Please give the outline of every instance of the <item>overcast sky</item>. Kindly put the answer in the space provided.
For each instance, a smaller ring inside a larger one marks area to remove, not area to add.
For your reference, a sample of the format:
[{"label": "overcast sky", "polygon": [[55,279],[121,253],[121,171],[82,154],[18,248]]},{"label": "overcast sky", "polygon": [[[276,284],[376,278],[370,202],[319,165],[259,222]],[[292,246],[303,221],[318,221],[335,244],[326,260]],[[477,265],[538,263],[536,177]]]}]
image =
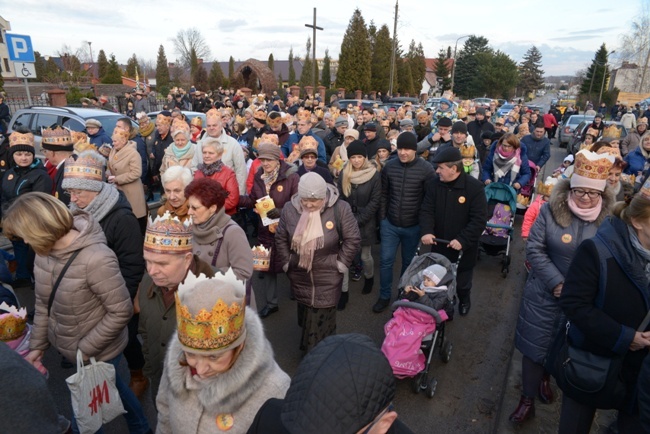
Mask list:
[{"label": "overcast sky", "polygon": [[[266,60],[271,52],[276,59],[286,59],[292,45],[296,54],[304,57],[306,40],[313,32],[303,25],[313,21],[313,8],[317,7],[318,25],[325,28],[317,33],[317,57],[323,57],[326,47],[335,59],[338,55],[343,36],[355,8],[359,8],[367,24],[372,20],[378,27],[387,23],[392,33],[395,2],[382,0],[331,0],[323,2],[299,2],[250,0],[244,1],[185,2],[165,0],[148,1],[46,0],[5,0],[0,13],[11,25],[11,33],[30,35],[35,49],[43,55],[57,55],[64,43],[76,50],[91,41],[94,58],[101,48],[109,55],[113,52],[123,65],[134,52],[140,58],[155,61],[159,45],[163,43],[169,62],[177,58],[171,40],[181,28],[197,27],[210,45],[212,60],[227,61],[231,55],[237,60],[252,58]],[[411,39],[423,44],[426,57],[436,57],[440,48],[453,47],[458,37],[471,34],[487,37],[493,48],[503,50],[518,63],[533,44],[542,52],[545,75],[572,75],[589,64],[599,46],[605,41],[609,50],[615,49],[619,43],[619,35],[626,31],[639,8],[639,0],[618,1],[606,0],[573,1],[547,0],[533,2],[528,0],[497,2],[479,0],[431,1],[401,0],[397,32],[399,40],[407,47]]]}]

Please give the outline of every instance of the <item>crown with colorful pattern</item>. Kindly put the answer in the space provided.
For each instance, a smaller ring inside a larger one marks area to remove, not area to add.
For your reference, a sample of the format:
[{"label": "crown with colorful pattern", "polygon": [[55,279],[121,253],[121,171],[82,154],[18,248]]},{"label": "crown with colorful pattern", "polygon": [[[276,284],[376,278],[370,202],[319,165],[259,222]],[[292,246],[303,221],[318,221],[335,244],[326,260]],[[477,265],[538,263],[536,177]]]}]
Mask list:
[{"label": "crown with colorful pattern", "polygon": [[114,128],[111,139],[114,141],[117,139],[121,139],[127,142],[128,142],[130,134],[130,132],[117,127]]},{"label": "crown with colorful pattern", "polygon": [[307,148],[317,149],[318,147],[318,143],[314,137],[310,136],[303,136],[298,145],[300,150],[309,149]]},{"label": "crown with colorful pattern", "polygon": [[179,286],[175,294],[178,338],[184,350],[189,352],[201,354],[218,354],[238,347],[246,340],[245,316],[246,306],[245,286],[243,282],[237,279],[231,268],[224,275],[218,273],[214,278],[207,278],[203,273],[196,277],[191,271]]},{"label": "crown with colorful pattern", "polygon": [[575,161],[574,174],[582,177],[594,180],[606,180],[608,177],[609,171],[613,164],[615,157],[610,154],[599,154],[586,150],[581,150],[576,155]]},{"label": "crown with colorful pattern", "polygon": [[27,312],[25,308],[18,309],[14,306],[10,306],[5,302],[0,303],[0,311],[4,311],[5,313],[0,314],[0,341],[6,342],[14,340],[22,336],[25,332],[27,325]]},{"label": "crown with colorful pattern", "polygon": [[279,146],[279,139],[277,134],[271,134],[263,133],[260,139],[260,143],[272,143],[276,145],[277,146]]},{"label": "crown with colorful pattern", "polygon": [[171,130],[173,136],[175,132],[179,131],[183,131],[189,133],[190,131],[190,127],[186,121],[182,119],[179,118],[175,118],[172,122],[170,130]]},{"label": "crown with colorful pattern", "polygon": [[169,125],[171,124],[172,120],[171,114],[167,115],[161,112],[156,117],[156,125]]},{"label": "crown with colorful pattern", "polygon": [[62,184],[63,189],[78,189],[98,192],[102,190],[104,179],[104,171],[106,164],[105,158],[100,154],[92,150],[81,153],[76,160],[72,157],[66,159],[64,167],[64,178]]},{"label": "crown with colorful pattern", "polygon": [[145,235],[144,246],[144,250],[155,253],[172,254],[180,254],[192,252],[192,239],[191,218],[182,223],[177,217],[172,217],[169,212],[165,212],[162,216],[157,216],[155,220],[149,219]]},{"label": "crown with colorful pattern", "polygon": [[254,119],[261,123],[266,123],[267,119],[267,114],[263,109],[259,109],[255,111],[253,115]]},{"label": "crown with colorful pattern", "polygon": [[311,112],[307,110],[302,110],[297,113],[296,117],[298,121],[305,121],[311,123]]},{"label": "crown with colorful pattern", "polygon": [[34,136],[31,132],[25,133],[13,132],[9,137],[9,143],[10,147],[20,145],[24,145],[34,147]]},{"label": "crown with colorful pattern", "polygon": [[42,147],[49,150],[66,150],[73,151],[73,143],[70,130],[57,125],[52,128],[45,128],[41,130],[42,140]]}]

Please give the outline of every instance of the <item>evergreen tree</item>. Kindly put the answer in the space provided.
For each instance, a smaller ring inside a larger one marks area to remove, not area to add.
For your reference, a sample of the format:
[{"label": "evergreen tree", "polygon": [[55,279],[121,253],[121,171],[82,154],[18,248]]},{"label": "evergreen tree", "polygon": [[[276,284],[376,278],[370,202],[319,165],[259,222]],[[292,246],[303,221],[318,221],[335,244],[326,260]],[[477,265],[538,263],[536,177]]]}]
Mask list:
[{"label": "evergreen tree", "polygon": [[210,72],[208,81],[209,85],[209,89],[214,90],[218,89],[221,85],[222,87],[224,82],[224,77],[223,72],[220,65],[218,61],[215,60],[212,65],[211,71]]},{"label": "evergreen tree", "polygon": [[415,96],[415,86],[413,81],[413,77],[409,60],[404,58],[400,58],[399,60],[401,67],[401,73],[399,77],[398,84],[398,92],[403,96],[409,95],[410,96]]},{"label": "evergreen tree", "polygon": [[197,90],[206,91],[209,89],[209,81],[208,74],[206,70],[202,65],[198,65],[195,73],[192,77],[193,85]]},{"label": "evergreen tree", "polygon": [[606,85],[610,75],[607,66],[608,58],[609,54],[604,43],[603,43],[595,54],[595,56],[591,64],[587,70],[585,78],[582,83],[580,90],[580,94],[584,96],[585,95],[588,100],[593,102],[595,96],[599,95],[603,81],[603,74],[605,74],[605,83]]},{"label": "evergreen tree", "polygon": [[377,28],[375,24],[374,25],[374,20],[371,20],[371,21],[368,27],[368,35],[370,43],[371,51],[373,53],[374,53],[376,40],[377,32]]},{"label": "evergreen tree", "polygon": [[436,66],[435,73],[438,80],[440,90],[443,92],[450,89],[451,84],[451,80],[450,76],[451,72],[446,63],[448,59],[446,56],[446,49],[441,49],[438,54],[436,61]]},{"label": "evergreen tree", "polygon": [[371,68],[372,56],[368,31],[360,10],[356,9],[351,18],[347,29],[343,37],[339,58],[339,64],[337,74],[336,85],[353,91],[358,89],[366,91],[370,90],[371,84]]},{"label": "evergreen tree", "polygon": [[190,52],[189,60],[190,74],[193,79],[199,69],[199,66],[197,54],[194,48],[190,48]]},{"label": "evergreen tree", "polygon": [[410,94],[417,97],[426,74],[426,66],[424,53],[422,44],[416,45],[414,40],[412,40],[409,46],[409,50],[406,56],[409,67],[411,73],[414,92]]},{"label": "evergreen tree", "polygon": [[392,43],[388,26],[384,24],[377,32],[375,36],[375,40],[374,49],[372,54],[371,75],[371,89],[385,94],[388,92],[390,83],[390,72],[392,48]]},{"label": "evergreen tree", "polygon": [[35,61],[35,65],[36,77],[41,81],[43,81],[45,76],[46,62],[45,60],[38,51],[34,52]]},{"label": "evergreen tree", "polygon": [[160,45],[157,56],[156,77],[156,82],[157,88],[166,87],[170,84],[170,76],[168,64],[163,45]]},{"label": "evergreen tree", "polygon": [[288,79],[288,86],[292,86],[295,85],[296,80],[296,76],[294,66],[294,59],[293,50],[291,47],[288,60],[289,64]]},{"label": "evergreen tree", "polygon": [[543,88],[544,82],[543,76],[545,72],[541,69],[542,63],[542,55],[536,46],[532,46],[526,53],[519,67],[520,83],[521,89],[523,89],[526,94],[537,91],[539,89]]},{"label": "evergreen tree", "polygon": [[446,58],[448,59],[452,58],[452,55],[451,46],[448,46],[447,51]]},{"label": "evergreen tree", "polygon": [[284,83],[283,78],[281,73],[279,74],[278,75],[278,88],[279,90],[283,89]]},{"label": "evergreen tree", "polygon": [[138,62],[136,54],[135,53],[128,59],[126,67],[126,76],[131,78],[135,78],[136,74],[136,67],[138,71],[138,72],[142,72],[138,64]]},{"label": "evergreen tree", "polygon": [[300,87],[304,89],[305,86],[313,86],[313,64],[310,58],[311,44],[311,38],[308,38],[306,45],[306,54],[300,78]]},{"label": "evergreen tree", "polygon": [[273,71],[274,71],[274,57],[272,52],[269,56],[267,64],[270,70]]},{"label": "evergreen tree", "polygon": [[229,72],[228,77],[229,83],[232,83],[234,79],[235,71],[234,62],[234,58],[231,56],[230,55],[229,62]]},{"label": "evergreen tree", "polygon": [[516,86],[519,80],[519,70],[515,61],[506,54],[500,51],[493,52],[486,52],[478,53],[476,57],[478,61],[478,68],[475,75],[472,87],[480,95],[484,95],[499,96],[508,95],[512,89]]},{"label": "evergreen tree", "polygon": [[97,59],[97,78],[101,81],[106,74],[108,70],[108,60],[105,53],[103,49],[100,49]]},{"label": "evergreen tree", "polygon": [[329,51],[327,48],[325,51],[325,56],[323,60],[323,66],[321,74],[321,85],[328,89],[331,87],[331,59],[329,55]]},{"label": "evergreen tree", "polygon": [[110,58],[107,72],[105,76],[102,80],[103,84],[122,84],[122,72],[116,59],[114,54],[111,54]]},{"label": "evergreen tree", "polygon": [[471,35],[465,42],[463,48],[458,55],[456,61],[453,93],[466,98],[471,98],[480,95],[480,91],[474,86],[478,83],[475,79],[477,70],[479,66],[477,58],[477,53],[484,53],[492,51],[488,44],[488,39],[481,36]]}]

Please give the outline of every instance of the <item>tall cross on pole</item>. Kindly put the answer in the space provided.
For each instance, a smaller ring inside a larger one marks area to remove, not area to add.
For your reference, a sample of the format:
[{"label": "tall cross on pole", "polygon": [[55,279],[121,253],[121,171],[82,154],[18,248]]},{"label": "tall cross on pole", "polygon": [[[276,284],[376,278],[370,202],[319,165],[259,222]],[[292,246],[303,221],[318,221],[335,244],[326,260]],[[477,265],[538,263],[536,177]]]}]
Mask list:
[{"label": "tall cross on pole", "polygon": [[[314,71],[313,75],[314,75],[313,79],[314,85],[313,84],[314,89],[314,93],[316,92],[318,81],[318,66],[316,58],[316,30],[325,30],[321,27],[317,27],[317,10],[318,9],[314,8],[313,17],[313,24],[305,24],[305,27],[312,28],[313,30],[313,55]],[[324,96],[321,97],[324,98]]]}]

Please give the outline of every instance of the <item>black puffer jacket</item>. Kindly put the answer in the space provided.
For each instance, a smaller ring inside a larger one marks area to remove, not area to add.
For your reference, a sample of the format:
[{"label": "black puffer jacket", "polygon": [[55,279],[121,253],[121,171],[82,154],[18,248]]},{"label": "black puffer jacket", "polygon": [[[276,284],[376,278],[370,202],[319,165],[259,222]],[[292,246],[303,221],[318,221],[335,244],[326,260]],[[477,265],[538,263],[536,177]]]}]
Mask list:
[{"label": "black puffer jacket", "polygon": [[388,218],[391,224],[400,227],[411,227],[419,224],[419,213],[424,195],[426,182],[435,176],[433,167],[422,158],[417,157],[412,161],[404,164],[397,158],[388,161],[381,173],[382,181],[382,195],[380,213],[380,219]]},{"label": "black puffer jacket", "polygon": [[349,197],[345,196],[342,189],[342,182],[345,175],[344,174],[339,178],[338,187],[341,199],[349,203],[353,213],[358,223],[361,234],[361,245],[366,246],[374,244],[376,240],[376,215],[380,205],[381,197],[381,178],[379,172],[375,172],[371,179],[361,184],[351,184],[351,189]]},{"label": "black puffer jacket", "polygon": [[343,145],[344,139],[343,135],[338,133],[337,128],[331,128],[330,132],[325,137],[323,141],[325,145],[327,156],[327,161],[330,161],[332,155],[335,149],[340,146]]},{"label": "black puffer jacket", "polygon": [[40,160],[36,159],[29,167],[22,167],[16,166],[5,172],[2,179],[1,194],[1,208],[3,214],[18,196],[25,193],[36,191],[51,194],[52,190],[52,181]]},{"label": "black puffer jacket", "polygon": [[125,282],[132,300],[135,298],[136,293],[145,271],[145,263],[143,257],[143,238],[140,231],[138,221],[133,213],[130,205],[124,194],[120,190],[118,201],[109,212],[99,223],[106,237],[108,246],[115,254],[118,260],[120,271]]}]

